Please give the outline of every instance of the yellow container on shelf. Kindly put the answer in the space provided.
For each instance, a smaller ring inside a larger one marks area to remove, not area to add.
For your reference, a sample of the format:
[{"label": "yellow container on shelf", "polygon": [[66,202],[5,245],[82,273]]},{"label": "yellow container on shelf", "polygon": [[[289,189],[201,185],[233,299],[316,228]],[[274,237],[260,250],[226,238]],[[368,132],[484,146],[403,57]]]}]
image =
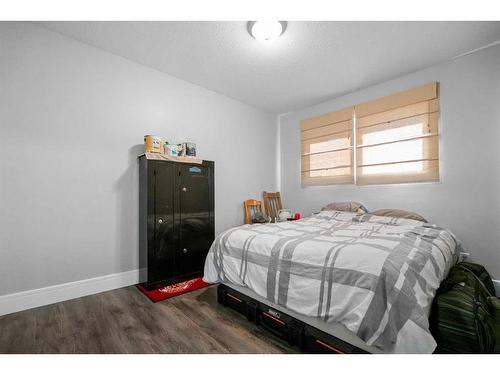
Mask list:
[{"label": "yellow container on shelf", "polygon": [[146,152],[155,153],[163,153],[164,145],[163,147],[163,142],[160,137],[153,135],[145,135],[144,138],[145,150]]}]

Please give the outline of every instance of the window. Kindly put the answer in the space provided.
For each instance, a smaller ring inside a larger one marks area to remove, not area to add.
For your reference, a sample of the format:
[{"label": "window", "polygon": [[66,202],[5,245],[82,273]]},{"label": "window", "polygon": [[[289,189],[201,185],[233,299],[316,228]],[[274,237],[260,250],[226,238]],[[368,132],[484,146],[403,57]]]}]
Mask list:
[{"label": "window", "polygon": [[354,183],[353,166],[353,106],[346,109],[302,121],[301,126],[301,175],[302,185],[320,185]]},{"label": "window", "polygon": [[[436,82],[427,85],[328,114],[303,121],[301,125],[301,133],[302,185],[321,185],[345,183],[355,183],[359,185],[433,181],[439,181],[438,128],[438,86]],[[353,133],[356,139],[353,143]],[[353,154],[355,148],[355,159]]]}]

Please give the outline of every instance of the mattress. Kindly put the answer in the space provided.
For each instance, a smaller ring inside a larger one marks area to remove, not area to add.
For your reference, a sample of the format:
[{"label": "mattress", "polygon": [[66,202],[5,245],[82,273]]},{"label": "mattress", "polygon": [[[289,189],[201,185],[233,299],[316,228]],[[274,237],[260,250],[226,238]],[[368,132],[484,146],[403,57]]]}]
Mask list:
[{"label": "mattress", "polygon": [[323,211],[317,215],[297,221],[268,224],[243,225],[221,233],[212,245],[205,262],[204,280],[211,283],[220,282],[243,287],[279,307],[324,322],[326,326],[337,322],[367,345],[386,353],[433,353],[436,344],[429,330],[428,316],[437,289],[453,264],[460,246],[454,235],[448,230],[434,225],[413,220],[334,211]]}]

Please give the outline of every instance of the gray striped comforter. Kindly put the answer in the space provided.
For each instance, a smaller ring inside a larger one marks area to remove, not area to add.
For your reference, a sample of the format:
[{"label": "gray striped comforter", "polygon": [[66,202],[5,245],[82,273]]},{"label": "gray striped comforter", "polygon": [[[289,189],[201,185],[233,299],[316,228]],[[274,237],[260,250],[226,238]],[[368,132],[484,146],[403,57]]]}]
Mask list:
[{"label": "gray striped comforter", "polygon": [[367,343],[389,353],[431,353],[437,346],[429,331],[428,317],[433,297],[440,283],[447,274],[459,246],[452,233],[436,226],[412,220],[333,211],[324,211],[319,214],[298,221],[273,224],[245,225],[228,230],[217,237],[210,250],[205,263],[204,280],[208,282],[228,282],[247,287],[268,300],[304,315],[340,323]]}]

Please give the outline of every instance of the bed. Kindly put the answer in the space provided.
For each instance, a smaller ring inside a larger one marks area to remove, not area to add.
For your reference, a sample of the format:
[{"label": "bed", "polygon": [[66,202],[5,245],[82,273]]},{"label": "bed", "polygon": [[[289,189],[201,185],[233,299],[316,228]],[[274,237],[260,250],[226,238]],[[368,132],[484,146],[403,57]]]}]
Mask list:
[{"label": "bed", "polygon": [[305,317],[327,330],[329,326],[341,326],[372,352],[397,353],[432,353],[437,346],[429,330],[429,312],[437,289],[453,264],[460,246],[455,237],[449,230],[415,220],[338,211],[323,211],[318,214],[301,220],[269,224],[245,225],[227,230],[219,235],[212,245],[205,262],[204,277],[206,282],[232,285],[278,307]]}]

